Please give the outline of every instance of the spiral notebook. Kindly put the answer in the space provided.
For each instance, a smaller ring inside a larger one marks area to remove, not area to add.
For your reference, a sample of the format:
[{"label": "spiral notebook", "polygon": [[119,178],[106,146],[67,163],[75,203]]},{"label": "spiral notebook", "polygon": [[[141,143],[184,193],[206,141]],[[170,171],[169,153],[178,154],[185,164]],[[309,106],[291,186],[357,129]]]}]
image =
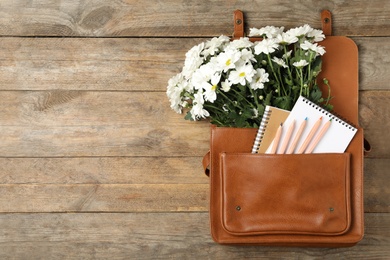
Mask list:
[{"label": "spiral notebook", "polygon": [[256,136],[252,149],[252,153],[264,153],[272,142],[277,129],[280,124],[284,122],[290,113],[290,111],[284,110],[276,107],[270,106],[266,106],[264,114]]},{"label": "spiral notebook", "polygon": [[[319,118],[322,117],[321,124],[319,128],[320,129],[324,126],[327,121],[331,120],[330,127],[311,153],[344,153],[357,131],[357,128],[356,128],[340,118],[325,110],[319,106],[305,98],[300,96],[284,123],[285,126],[289,126],[294,120],[299,125],[307,117],[307,123],[301,136],[300,140],[299,140],[294,153],[300,148],[305,138]],[[281,135],[281,141],[282,143],[287,131],[284,128]],[[293,138],[298,130],[296,126],[291,135]],[[268,153],[272,144],[271,142],[266,152]],[[279,150],[279,146],[277,154]]]}]

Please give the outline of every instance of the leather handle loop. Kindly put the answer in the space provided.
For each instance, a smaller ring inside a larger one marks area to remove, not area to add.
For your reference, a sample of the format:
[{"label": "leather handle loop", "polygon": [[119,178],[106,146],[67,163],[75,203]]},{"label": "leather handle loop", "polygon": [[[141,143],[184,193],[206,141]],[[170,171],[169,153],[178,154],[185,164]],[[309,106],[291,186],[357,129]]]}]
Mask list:
[{"label": "leather handle loop", "polygon": [[332,34],[332,16],[330,11],[328,10],[323,10],[321,13],[321,18],[322,30],[326,37],[327,36],[331,36]]},{"label": "leather handle loop", "polygon": [[364,155],[367,156],[369,152],[370,154],[371,150],[372,149],[370,144],[366,138],[364,138]]},{"label": "leather handle loop", "polygon": [[242,37],[244,37],[245,33],[244,32],[244,16],[242,11],[240,10],[235,10],[234,13],[234,28],[233,39],[238,39]]},{"label": "leather handle loop", "polygon": [[210,168],[211,154],[209,150],[204,156],[202,162],[204,171],[207,177],[208,176],[209,178],[210,174]]}]

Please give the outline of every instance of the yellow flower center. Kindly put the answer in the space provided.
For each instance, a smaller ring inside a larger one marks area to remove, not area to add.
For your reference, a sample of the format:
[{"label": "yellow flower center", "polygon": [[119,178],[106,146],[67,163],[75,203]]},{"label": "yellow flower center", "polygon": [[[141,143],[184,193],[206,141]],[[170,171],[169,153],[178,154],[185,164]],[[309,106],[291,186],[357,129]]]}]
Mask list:
[{"label": "yellow flower center", "polygon": [[226,62],[226,66],[229,66],[231,63],[231,59],[228,59]]},{"label": "yellow flower center", "polygon": [[239,75],[239,77],[245,77],[245,72],[241,72]]},{"label": "yellow flower center", "polygon": [[214,91],[216,90],[217,86],[218,85],[213,85],[211,89]]}]

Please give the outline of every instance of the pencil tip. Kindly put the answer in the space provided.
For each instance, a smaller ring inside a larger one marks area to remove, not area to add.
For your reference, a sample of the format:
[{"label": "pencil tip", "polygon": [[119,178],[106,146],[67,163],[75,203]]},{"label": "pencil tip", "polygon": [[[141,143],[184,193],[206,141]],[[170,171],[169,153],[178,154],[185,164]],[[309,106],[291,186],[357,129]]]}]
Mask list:
[{"label": "pencil tip", "polygon": [[308,117],[306,117],[305,120],[308,120]]}]

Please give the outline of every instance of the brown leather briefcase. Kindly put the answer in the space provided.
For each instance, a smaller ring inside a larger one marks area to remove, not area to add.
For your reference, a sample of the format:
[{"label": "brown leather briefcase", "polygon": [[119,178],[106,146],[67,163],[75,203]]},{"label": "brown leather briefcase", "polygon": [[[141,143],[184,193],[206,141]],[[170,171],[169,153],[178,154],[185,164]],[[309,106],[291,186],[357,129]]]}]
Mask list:
[{"label": "brown leather briefcase", "polygon": [[[251,154],[250,151],[258,129],[240,128],[211,127],[210,151],[204,158],[203,164],[210,177],[210,223],[212,236],[215,241],[222,244],[335,247],[354,245],[363,238],[364,230],[363,187],[363,129],[359,128],[358,115],[358,48],[350,38],[339,36],[331,36],[331,15],[328,10],[321,13],[324,34],[328,37],[321,43],[327,53],[323,57],[323,66],[320,78],[326,77],[331,82],[334,112],[345,118],[359,130],[344,153],[326,154],[297,154],[289,155]],[[239,11],[235,11],[235,21],[240,18],[242,22],[235,24],[235,37],[243,36],[243,14]]]}]

